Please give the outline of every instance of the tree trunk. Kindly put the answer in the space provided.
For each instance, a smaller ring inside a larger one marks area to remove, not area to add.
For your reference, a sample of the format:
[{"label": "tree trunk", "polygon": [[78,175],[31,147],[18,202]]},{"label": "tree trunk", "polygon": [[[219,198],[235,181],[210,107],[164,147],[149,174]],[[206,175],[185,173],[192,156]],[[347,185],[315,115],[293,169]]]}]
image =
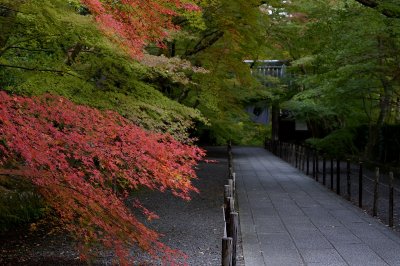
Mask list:
[{"label": "tree trunk", "polygon": [[17,2],[13,4],[0,4],[0,54],[1,56],[1,51],[6,45],[10,36],[15,20],[17,13],[17,9],[19,6],[19,1],[15,1]]},{"label": "tree trunk", "polygon": [[279,103],[274,103],[272,104],[271,117],[272,133],[271,135],[273,143],[273,152],[276,153],[276,142],[279,141],[279,116],[280,112]]},{"label": "tree trunk", "polygon": [[383,151],[381,147],[378,147],[378,154],[374,154],[374,151],[377,146],[381,144],[382,140],[380,137],[380,134],[384,125],[385,125],[387,119],[391,108],[391,104],[392,94],[393,89],[390,83],[386,78],[382,78],[381,81],[383,88],[383,92],[380,96],[380,110],[378,118],[375,124],[370,124],[369,131],[368,142],[365,150],[365,154],[366,158],[372,160],[376,159],[381,160],[383,156]]},{"label": "tree trunk", "polygon": [[67,57],[65,61],[66,64],[70,66],[75,62],[75,60],[84,47],[84,45],[80,43],[76,43],[74,46],[69,49],[68,49],[67,53]]}]

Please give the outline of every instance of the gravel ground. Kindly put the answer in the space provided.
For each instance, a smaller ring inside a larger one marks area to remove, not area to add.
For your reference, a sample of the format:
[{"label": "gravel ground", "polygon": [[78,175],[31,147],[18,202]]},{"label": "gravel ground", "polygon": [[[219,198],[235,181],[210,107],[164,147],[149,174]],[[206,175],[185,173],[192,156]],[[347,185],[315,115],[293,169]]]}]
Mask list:
[{"label": "gravel ground", "polygon": [[[200,191],[200,194],[192,194],[192,201],[186,202],[167,193],[144,192],[139,195],[144,206],[158,214],[161,218],[150,223],[150,227],[165,235],[161,240],[169,246],[183,251],[188,257],[188,265],[220,265],[221,251],[221,239],[223,232],[223,221],[221,208],[223,201],[223,186],[226,182],[227,174],[227,156],[225,147],[208,147],[208,160],[217,160],[217,163],[200,163],[197,172],[199,178],[193,182]],[[83,265],[78,259],[78,254],[74,247],[74,243],[67,233],[58,233],[50,234],[50,229],[46,227],[31,233],[28,228],[23,228],[1,235],[0,248],[0,265]],[[139,256],[140,263],[136,261],[135,265],[156,265],[160,263],[148,259],[144,256]],[[101,265],[107,265],[111,264],[109,257],[104,252],[96,264]]]},{"label": "gravel ground", "polygon": [[[223,217],[221,208],[223,203],[223,186],[226,182],[228,172],[226,147],[207,147],[207,159],[212,160],[217,160],[217,163],[200,163],[197,172],[199,178],[194,181],[194,185],[200,190],[200,194],[192,193],[192,200],[188,202],[176,198],[167,193],[145,193],[139,197],[145,207],[153,211],[159,215],[161,219],[155,220],[151,223],[151,227],[157,231],[165,235],[162,240],[166,244],[171,247],[183,251],[188,257],[188,265],[220,265],[221,257],[221,240],[223,233]],[[147,263],[153,266],[154,262],[151,261]]]}]

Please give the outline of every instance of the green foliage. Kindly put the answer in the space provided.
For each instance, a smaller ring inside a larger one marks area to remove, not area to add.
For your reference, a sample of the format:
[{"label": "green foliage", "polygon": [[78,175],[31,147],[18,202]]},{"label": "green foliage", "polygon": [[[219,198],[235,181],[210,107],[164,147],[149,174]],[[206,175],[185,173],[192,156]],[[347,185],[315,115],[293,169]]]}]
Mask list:
[{"label": "green foliage", "polygon": [[257,146],[262,146],[265,140],[266,136],[270,135],[270,128],[264,125],[258,124],[251,122],[239,122],[232,124],[231,122],[227,123],[226,120],[217,121],[212,128],[208,127],[200,128],[199,131],[200,136],[200,140],[208,144],[225,145],[229,140],[236,145]]},{"label": "green foliage", "polygon": [[[283,108],[291,110],[296,118],[307,120],[309,125],[317,125],[323,127],[324,131],[349,128],[364,124],[368,124],[375,129],[370,131],[365,155],[370,158],[374,157],[374,147],[381,146],[379,138],[379,129],[386,124],[399,124],[397,102],[400,86],[398,61],[400,52],[400,24],[395,15],[399,6],[396,1],[367,1],[377,3],[376,9],[368,8],[357,3],[366,1],[310,1],[301,0],[282,3],[278,10],[288,12],[292,16],[282,16],[277,12],[271,16],[275,26],[268,29],[269,49],[274,50],[291,61],[290,69],[292,80],[288,89],[281,94],[277,98]],[[322,142],[318,141],[318,145],[327,146],[329,141],[338,145],[336,154],[355,151],[352,147],[348,148],[339,144],[335,133]],[[348,140],[352,138],[346,138],[343,134],[342,138]],[[335,150],[334,146],[330,147]]]},{"label": "green foliage", "polygon": [[193,121],[205,121],[199,111],[184,106],[166,97],[155,88],[153,84],[149,83],[147,77],[151,75],[150,69],[132,60],[99,32],[91,17],[85,14],[82,6],[77,1],[45,0],[39,5],[36,1],[30,0],[19,6],[20,12],[16,16],[15,26],[9,34],[7,43],[2,49],[0,55],[0,87],[10,92],[27,95],[36,95],[48,92],[53,93],[67,97],[77,103],[89,105],[93,107],[116,110],[136,123],[150,130],[161,132],[169,132],[178,139],[187,140],[188,132],[193,125]]},{"label": "green foliage", "polygon": [[261,124],[257,124],[250,122],[239,123],[240,127],[238,132],[242,133],[239,135],[235,135],[232,139],[233,143],[238,144],[249,146],[263,146],[265,141],[266,136],[270,136],[271,134],[271,128],[272,127]]},{"label": "green foliage", "polygon": [[248,142],[247,138],[251,139],[254,132],[258,132],[257,125],[250,123],[244,107],[248,101],[257,99],[264,100],[268,97],[263,86],[251,76],[249,66],[242,60],[257,58],[263,49],[266,23],[268,19],[259,9],[260,1],[238,1],[216,0],[201,2],[204,13],[203,17],[206,28],[202,31],[193,32],[186,38],[176,40],[176,50],[182,57],[191,61],[193,65],[201,66],[209,71],[208,75],[195,74],[191,76],[193,83],[181,90],[185,94],[185,98],[180,101],[186,105],[194,107],[200,110],[211,124],[200,126],[200,131],[210,132],[210,138],[216,143],[225,144],[227,139],[233,139],[240,143]]},{"label": "green foliage", "polygon": [[356,147],[354,143],[355,139],[356,131],[354,128],[345,128],[334,131],[330,134],[324,138],[320,139],[309,139],[306,141],[309,145],[318,150],[323,154],[326,154],[332,157],[337,158],[343,158],[347,155],[353,155],[359,152]]}]

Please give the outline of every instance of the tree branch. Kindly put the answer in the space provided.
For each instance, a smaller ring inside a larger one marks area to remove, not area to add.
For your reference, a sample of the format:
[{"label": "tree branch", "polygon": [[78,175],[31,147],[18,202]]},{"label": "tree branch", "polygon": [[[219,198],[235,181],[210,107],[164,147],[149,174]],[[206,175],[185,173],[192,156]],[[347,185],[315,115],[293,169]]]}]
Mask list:
[{"label": "tree branch", "polygon": [[82,78],[78,76],[73,74],[66,71],[61,70],[49,69],[43,69],[35,67],[36,68],[32,68],[20,66],[10,65],[4,64],[0,64],[0,67],[15,68],[29,71],[46,72],[51,72],[55,73],[64,74],[79,78],[79,79],[83,79]]},{"label": "tree branch", "polygon": [[185,57],[193,55],[211,46],[221,38],[224,34],[224,32],[217,30],[214,31],[206,34],[198,41],[198,42],[193,49],[190,50],[185,53]]},{"label": "tree branch", "polygon": [[372,0],[355,0],[358,2],[363,5],[368,7],[375,8],[379,5],[378,4],[376,1]]},{"label": "tree branch", "polygon": [[16,49],[29,51],[36,52],[54,52],[54,50],[46,49],[32,49],[24,47],[15,46],[11,46],[7,48],[10,49]]},{"label": "tree branch", "polygon": [[364,6],[372,8],[378,10],[380,13],[389,18],[400,18],[400,12],[382,7],[382,5],[378,2],[380,1],[372,0],[354,0]]},{"label": "tree branch", "polygon": [[60,35],[49,35],[47,36],[37,36],[31,37],[24,39],[15,41],[12,43],[6,46],[5,47],[6,42],[4,45],[4,47],[0,47],[0,57],[7,51],[12,48],[19,44],[31,41],[32,40],[36,40],[42,38],[53,37],[58,36]]}]

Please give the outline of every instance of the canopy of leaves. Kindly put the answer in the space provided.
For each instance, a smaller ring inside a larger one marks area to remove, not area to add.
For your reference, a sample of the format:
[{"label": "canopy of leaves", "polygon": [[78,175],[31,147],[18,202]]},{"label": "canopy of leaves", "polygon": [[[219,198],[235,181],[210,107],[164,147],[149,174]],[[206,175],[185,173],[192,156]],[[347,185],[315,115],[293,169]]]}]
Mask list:
[{"label": "canopy of leaves", "polygon": [[184,10],[193,11],[200,11],[199,7],[189,1],[173,0],[158,0],[146,1],[134,0],[116,1],[82,0],[81,2],[87,6],[101,27],[103,31],[118,43],[133,57],[140,56],[145,45],[150,42],[158,44],[162,46],[162,42],[168,35],[168,31],[176,30],[177,28],[172,21],[172,17],[176,16]]},{"label": "canopy of leaves", "polygon": [[[341,128],[367,124],[374,128],[378,128],[385,124],[399,123],[398,117],[399,73],[398,57],[400,50],[400,24],[398,19],[393,16],[388,16],[382,9],[388,7],[394,14],[398,5],[396,1],[330,1],[326,3],[297,0],[288,2],[284,5],[285,15],[275,17],[276,27],[270,29],[269,39],[273,43],[279,43],[278,51],[288,56],[291,61],[292,81],[290,89],[280,100],[284,107],[290,109],[296,117],[310,121],[317,121],[330,131]],[[377,133],[372,130],[369,136],[370,145],[376,145]],[[356,2],[371,3],[375,5],[366,7]]]},{"label": "canopy of leaves", "polygon": [[[229,139],[235,139],[239,143],[243,141],[245,135],[253,132],[257,134],[257,127],[242,126],[250,121],[244,110],[245,103],[257,99],[265,100],[266,96],[265,88],[251,76],[248,65],[243,63],[243,59],[257,58],[263,47],[266,22],[268,18],[259,9],[260,1],[235,1],[215,0],[198,2],[203,11],[204,28],[200,30],[183,19],[179,20],[183,32],[167,42],[165,50],[159,50],[149,46],[148,51],[153,54],[163,53],[167,57],[179,57],[189,61],[195,66],[199,66],[207,70],[207,74],[196,72],[186,73],[193,81],[183,86],[177,86],[172,79],[164,78],[158,87],[165,95],[186,105],[200,110],[210,123],[206,125],[200,125],[199,129],[212,141],[220,144],[224,143]],[[152,78],[160,80],[161,74]]]},{"label": "canopy of leaves", "polygon": [[[169,190],[178,196],[188,200],[189,191],[196,191],[189,180],[195,176],[193,167],[203,154],[199,149],[177,142],[192,142],[188,135],[195,121],[206,121],[199,111],[180,104],[166,97],[147,81],[152,74],[152,70],[132,59],[115,39],[107,37],[99,30],[89,9],[78,1],[47,0],[39,2],[32,0],[6,1],[0,4],[0,147],[1,173],[12,176],[19,175],[35,185],[51,207],[56,210],[67,229],[82,241],[82,252],[87,255],[93,245],[100,244],[114,250],[121,263],[126,264],[131,255],[129,251],[132,245],[137,245],[152,254],[163,257],[168,262],[179,260],[176,255],[181,255],[158,242],[158,234],[144,226],[133,215],[125,200],[130,191],[144,187],[164,191]],[[185,0],[181,7],[187,16],[195,7]],[[136,202],[135,209],[141,209],[150,219],[155,216]],[[105,5],[110,5],[112,1],[101,1]],[[164,133],[160,135],[149,131]],[[121,1],[127,4],[133,1]],[[32,98],[16,96],[25,95]]]},{"label": "canopy of leaves", "polygon": [[[0,165],[12,170],[5,170],[1,172],[23,176],[37,186],[46,200],[59,214],[66,228],[83,242],[83,255],[90,251],[90,244],[99,242],[108,248],[114,249],[121,263],[126,264],[131,255],[128,249],[136,244],[156,256],[165,256],[166,261],[174,261],[177,253],[172,251],[159,242],[157,233],[145,227],[131,212],[124,202],[131,191],[142,186],[161,191],[170,190],[177,196],[188,199],[190,191],[198,191],[191,185],[191,178],[196,177],[193,167],[204,154],[200,149],[179,143],[170,136],[146,132],[112,111],[101,111],[80,105],[76,105],[62,97],[47,95],[30,98],[12,96],[0,91]],[[144,209],[149,218],[154,218],[153,214]]]},{"label": "canopy of leaves", "polygon": [[[188,131],[192,126],[194,121],[205,121],[199,111],[183,106],[165,97],[150,84],[144,80],[152,74],[146,67],[134,61],[121,50],[119,45],[108,40],[98,29],[81,5],[71,0],[69,5],[66,1],[57,0],[51,1],[42,1],[40,5],[33,1],[10,2],[13,9],[17,10],[10,31],[4,32],[6,27],[1,26],[2,36],[7,36],[6,41],[0,49],[0,85],[2,89],[18,94],[35,95],[51,92],[67,97],[77,103],[84,104],[103,109],[113,109],[146,129],[173,134],[176,138],[184,141],[188,141]],[[9,18],[5,21],[0,25],[9,25]]]}]

